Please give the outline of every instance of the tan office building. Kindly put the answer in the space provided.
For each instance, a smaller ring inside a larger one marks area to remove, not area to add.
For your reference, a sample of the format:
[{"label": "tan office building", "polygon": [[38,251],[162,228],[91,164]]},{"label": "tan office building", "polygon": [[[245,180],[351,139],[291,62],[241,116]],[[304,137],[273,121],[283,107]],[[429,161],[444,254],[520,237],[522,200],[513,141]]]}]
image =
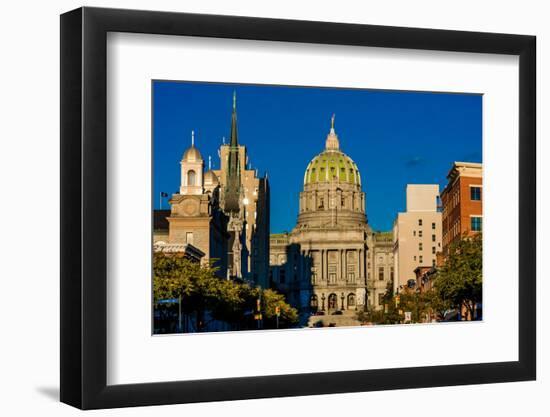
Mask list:
[{"label": "tan office building", "polygon": [[393,246],[395,275],[394,279],[394,292],[398,292],[408,285],[414,285],[416,278],[415,270],[419,267],[430,267],[436,265],[436,254],[442,250],[441,244],[442,228],[442,214],[438,210],[439,186],[435,184],[408,184],[406,190],[406,212],[398,214],[394,222],[393,233]]}]

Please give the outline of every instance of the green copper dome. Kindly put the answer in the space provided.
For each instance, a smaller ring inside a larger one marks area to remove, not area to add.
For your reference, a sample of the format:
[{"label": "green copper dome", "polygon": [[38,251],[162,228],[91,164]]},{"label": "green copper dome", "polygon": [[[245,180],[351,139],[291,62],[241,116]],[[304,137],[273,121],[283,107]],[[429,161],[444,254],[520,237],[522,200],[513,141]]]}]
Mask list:
[{"label": "green copper dome", "polygon": [[339,151],[330,150],[330,151],[325,150],[314,158],[308,165],[304,178],[304,185],[323,182],[344,182],[359,185],[361,185],[360,176],[357,166],[351,158],[345,154]]},{"label": "green copper dome", "polygon": [[325,150],[312,159],[306,169],[304,177],[304,185],[327,182],[337,182],[353,184],[360,186],[361,182],[358,167],[350,157],[339,150],[339,141],[334,129],[334,115],[331,124],[331,129],[327,137],[326,142]]}]

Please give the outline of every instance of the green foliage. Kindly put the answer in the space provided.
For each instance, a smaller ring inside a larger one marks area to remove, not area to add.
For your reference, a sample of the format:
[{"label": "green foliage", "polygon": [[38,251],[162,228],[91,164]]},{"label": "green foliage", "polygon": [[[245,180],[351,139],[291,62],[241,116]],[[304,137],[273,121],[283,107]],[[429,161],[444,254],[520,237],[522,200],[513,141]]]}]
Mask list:
[{"label": "green foliage", "polygon": [[482,301],[482,235],[480,233],[470,238],[465,238],[450,247],[448,256],[444,265],[438,271],[434,282],[434,286],[440,299],[445,301],[457,308],[466,307],[469,312],[473,314],[473,309],[475,304]]},{"label": "green foliage", "polygon": [[262,290],[262,305],[265,318],[272,324],[276,318],[276,314],[277,306],[279,309],[279,327],[288,327],[297,324],[299,318],[297,310],[285,302],[284,296],[271,289]]},{"label": "green foliage", "polygon": [[257,310],[257,299],[262,300],[262,313],[268,320],[275,317],[276,306],[280,307],[280,325],[288,327],[298,322],[298,312],[284,301],[284,296],[272,290],[263,290],[253,287],[248,284],[219,278],[215,273],[219,270],[211,265],[204,266],[178,255],[168,255],[161,253],[155,253],[153,260],[153,295],[155,306],[162,299],[181,299],[181,307],[184,314],[194,317],[194,326],[197,331],[203,330],[208,324],[205,320],[206,311],[211,319],[227,322],[237,328],[245,328],[250,325],[251,314]]},{"label": "green foliage", "polygon": [[482,234],[477,234],[472,237],[466,237],[451,247],[448,256],[444,265],[438,269],[433,277],[433,289],[422,292],[407,289],[397,295],[393,295],[393,283],[389,283],[383,298],[384,308],[380,310],[367,310],[358,312],[357,319],[364,323],[383,324],[390,324],[403,323],[405,318],[405,312],[411,312],[411,322],[416,323],[443,319],[445,312],[452,308],[460,309],[464,307],[470,312],[469,317],[473,317],[475,303],[482,302]]}]

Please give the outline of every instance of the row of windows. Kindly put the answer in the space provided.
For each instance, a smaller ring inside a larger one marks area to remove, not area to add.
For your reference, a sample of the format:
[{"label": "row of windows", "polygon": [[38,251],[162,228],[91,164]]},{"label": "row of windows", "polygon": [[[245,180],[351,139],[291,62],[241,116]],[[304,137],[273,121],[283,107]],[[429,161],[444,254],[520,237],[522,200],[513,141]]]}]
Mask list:
[{"label": "row of windows", "polygon": [[[422,230],[419,230],[418,233],[418,237],[423,237],[423,233]],[[432,241],[436,242],[436,235],[434,234],[432,234]],[[413,232],[413,236],[417,237],[417,232],[415,229]]]},{"label": "row of windows", "polygon": [[[423,226],[423,221],[422,219],[418,219],[418,226]],[[436,228],[436,223],[434,222],[432,222],[431,225],[432,230],[435,230]],[[422,236],[422,232],[420,229],[419,234],[420,232],[420,236]],[[415,233],[417,232],[415,231],[414,231]]]},{"label": "row of windows", "polygon": [[[448,200],[448,204],[445,205],[444,210],[444,215],[446,215],[449,209],[456,207],[460,202],[460,194],[458,189]],[[481,201],[482,197],[482,187],[478,186],[470,186],[470,201]]]},{"label": "row of windows", "polygon": [[[327,303],[326,307],[330,310],[341,308],[345,308],[344,304],[344,300],[347,300],[347,306],[348,308],[356,306],[356,297],[354,293],[350,293],[346,298],[342,293],[339,304],[338,297],[335,293],[331,293],[326,299]],[[319,298],[314,293],[310,298],[310,306],[312,310],[317,310],[319,307]],[[324,293],[321,298],[322,303],[321,308],[324,309],[325,307],[325,298]]]},{"label": "row of windows", "polygon": [[[381,282],[382,281],[385,279],[385,268],[383,267],[379,267],[378,272],[378,278]],[[390,267],[390,280],[393,280],[394,278],[394,268],[392,267]]]},{"label": "row of windows", "polygon": [[[418,256],[418,261],[420,265],[422,265],[424,261],[423,256],[421,255]],[[432,260],[432,266],[435,266],[436,260],[434,257]],[[417,261],[417,257],[415,254],[413,257],[413,261],[415,262]],[[434,246],[432,253],[435,254],[435,248]]]}]

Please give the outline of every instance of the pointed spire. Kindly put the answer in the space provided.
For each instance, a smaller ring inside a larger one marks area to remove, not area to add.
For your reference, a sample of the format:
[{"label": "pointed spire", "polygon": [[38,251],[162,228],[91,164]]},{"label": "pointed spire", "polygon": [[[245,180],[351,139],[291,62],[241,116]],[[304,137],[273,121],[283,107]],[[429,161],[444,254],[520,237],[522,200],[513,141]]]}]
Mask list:
[{"label": "pointed spire", "polygon": [[237,147],[238,145],[237,128],[237,122],[236,101],[236,91],[234,91],[233,98],[233,108],[231,125],[230,140],[230,146],[233,147]]},{"label": "pointed spire", "polygon": [[194,130],[192,130],[191,133],[191,145],[194,146]]},{"label": "pointed spire", "polygon": [[228,157],[224,195],[224,211],[238,213],[240,209],[240,203],[239,201],[242,188],[240,173],[241,175],[241,163],[245,163],[244,167],[246,167],[246,160],[241,162],[239,159],[239,147],[237,133],[236,93],[234,90],[233,99],[233,107],[231,121],[230,140],[228,152]]},{"label": "pointed spire", "polygon": [[208,158],[208,170],[209,170],[213,169],[211,167],[211,155],[209,155]]},{"label": "pointed spire", "polygon": [[335,114],[333,114],[331,120],[331,128],[330,132],[333,133],[335,133],[334,127],[335,123]]},{"label": "pointed spire", "polygon": [[222,138],[222,144],[225,145],[226,141],[226,139],[224,135]]}]

